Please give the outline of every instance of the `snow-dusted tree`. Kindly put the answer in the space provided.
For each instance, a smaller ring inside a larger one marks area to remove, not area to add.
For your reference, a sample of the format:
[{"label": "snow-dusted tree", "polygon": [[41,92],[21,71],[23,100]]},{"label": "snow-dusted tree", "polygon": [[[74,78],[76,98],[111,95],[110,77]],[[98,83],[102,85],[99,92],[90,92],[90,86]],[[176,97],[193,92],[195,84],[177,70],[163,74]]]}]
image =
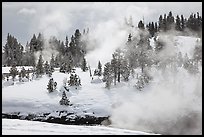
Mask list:
[{"label": "snow-dusted tree", "polygon": [[63,91],[62,95],[62,99],[59,101],[60,105],[69,105],[69,101],[70,102],[67,97],[65,91]]},{"label": "snow-dusted tree", "polygon": [[20,72],[22,76],[23,79],[26,75],[26,71],[24,67],[23,66]]},{"label": "snow-dusted tree", "polygon": [[152,77],[146,72],[142,73],[138,78],[138,80],[135,86],[136,86],[137,89],[141,91],[145,86],[146,85],[150,82],[151,79],[152,81]]},{"label": "snow-dusted tree", "polygon": [[12,77],[13,82],[15,78],[18,73],[18,71],[15,65],[13,65],[10,69],[9,71]]},{"label": "snow-dusted tree", "polygon": [[102,66],[100,60],[98,63],[98,67],[99,73],[98,71],[98,76],[101,76],[102,74]]},{"label": "snow-dusted tree", "polygon": [[3,46],[4,56],[5,60],[4,62],[7,66],[11,66],[15,64],[16,65],[22,65],[23,54],[23,50],[24,50],[22,45],[19,43],[18,43],[17,39],[9,34],[7,36],[7,40],[5,46]]},{"label": "snow-dusted tree", "polygon": [[64,64],[61,64],[59,71],[63,73],[67,72],[66,71],[66,65],[67,67],[66,63],[62,63]]},{"label": "snow-dusted tree", "polygon": [[22,73],[20,71],[18,77],[19,75],[19,82],[23,81],[22,80]]},{"label": "snow-dusted tree", "polygon": [[127,59],[123,59],[121,62],[122,66],[121,64],[121,74],[126,82],[127,81],[129,80],[130,73],[130,69]]},{"label": "snow-dusted tree", "polygon": [[57,83],[58,82],[54,82],[53,78],[51,78],[48,83],[47,88],[47,89],[49,92],[49,93],[54,91],[56,89]]},{"label": "snow-dusted tree", "polygon": [[89,72],[91,78],[92,76],[92,74],[90,64],[88,68],[89,68]]},{"label": "snow-dusted tree", "polygon": [[51,72],[55,72],[54,71],[55,64],[54,55],[52,54],[50,62],[50,68]]},{"label": "snow-dusted tree", "polygon": [[29,81],[30,76],[29,73],[29,69],[26,73],[26,76],[25,76]]},{"label": "snow-dusted tree", "polygon": [[49,69],[50,67],[47,60],[44,65],[44,69],[46,74],[49,74]]},{"label": "snow-dusted tree", "polygon": [[[198,41],[197,39],[196,44],[196,45],[193,52],[193,60],[197,62],[197,63],[200,62],[202,63],[202,41]],[[202,39],[201,38],[201,40],[202,40]]]},{"label": "snow-dusted tree", "polygon": [[112,72],[111,63],[109,62],[107,62],[104,67],[103,77],[103,81],[107,83],[106,84],[105,87],[109,89],[110,89],[111,84],[113,79],[113,74],[112,76],[113,73]]},{"label": "snow-dusted tree", "polygon": [[87,69],[87,63],[85,58],[84,57],[81,64],[81,68],[84,73]]},{"label": "snow-dusted tree", "polygon": [[57,82],[54,82],[53,89],[56,90],[57,86]]},{"label": "snow-dusted tree", "polygon": [[68,85],[71,86],[81,86],[81,81],[78,75],[76,74],[72,74],[71,73],[70,78],[68,81]]},{"label": "snow-dusted tree", "polygon": [[[112,54],[111,67],[110,69],[112,69],[113,74],[114,78],[113,76],[114,80],[114,85],[116,85],[116,81],[118,72],[118,62],[116,56],[116,54]],[[110,72],[111,72],[112,71],[110,71]]]},{"label": "snow-dusted tree", "polygon": [[44,70],[43,63],[44,62],[42,58],[42,55],[40,55],[38,61],[36,68],[36,76],[39,77],[39,76],[44,74]]}]

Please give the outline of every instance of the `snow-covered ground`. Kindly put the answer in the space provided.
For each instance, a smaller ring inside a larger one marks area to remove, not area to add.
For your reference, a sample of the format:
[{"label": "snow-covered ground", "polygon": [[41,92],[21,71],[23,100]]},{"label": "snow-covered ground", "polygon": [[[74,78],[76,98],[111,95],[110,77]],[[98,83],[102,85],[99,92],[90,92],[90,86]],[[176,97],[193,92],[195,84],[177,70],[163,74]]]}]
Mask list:
[{"label": "snow-covered ground", "polygon": [[[113,120],[121,122],[120,126],[131,128],[135,126],[134,120],[140,118],[140,116],[148,115],[153,117],[154,119],[158,118],[158,110],[152,111],[161,105],[161,108],[166,105],[166,109],[162,109],[164,114],[171,113],[178,110],[176,106],[181,103],[177,104],[171,90],[176,88],[169,89],[167,80],[167,86],[162,85],[165,92],[161,92],[162,98],[173,99],[175,102],[169,101],[175,104],[172,108],[168,108],[171,104],[164,100],[160,100],[160,90],[161,85],[160,81],[164,78],[162,73],[160,76],[156,71],[154,76],[157,76],[149,87],[145,87],[146,94],[151,91],[150,88],[155,87],[156,93],[159,95],[154,98],[152,96],[146,97],[146,101],[144,102],[144,96],[135,96],[139,94],[134,86],[137,80],[131,77],[129,82],[124,82],[118,83],[109,90],[105,88],[105,83],[101,81],[101,76],[99,79],[96,75],[93,80],[89,75],[89,71],[83,73],[80,68],[76,68],[76,73],[81,79],[82,88],[78,89],[70,88],[70,93],[66,92],[72,106],[61,106],[59,102],[62,96],[63,86],[62,88],[64,78],[69,79],[70,74],[60,73],[58,70],[53,73],[52,77],[57,83],[57,90],[52,93],[48,93],[47,89],[47,85],[50,78],[45,75],[41,78],[26,82],[22,82],[15,81],[13,86],[6,81],[2,80],[2,113],[20,112],[20,115],[36,114],[41,113],[50,113],[48,116],[60,117],[64,115],[63,113],[59,114],[59,111],[66,111],[70,113],[73,113],[79,116],[84,116],[86,115],[100,117],[110,116],[112,114],[117,115],[117,117],[113,117]],[[108,128],[104,127],[95,127],[71,126],[45,123],[26,121],[24,122],[16,120],[13,123],[12,120],[3,119],[3,126],[2,130],[3,134],[69,134],[92,134],[140,134],[140,132],[134,132],[126,130]],[[182,51],[183,55],[186,53],[192,57],[192,51],[195,45],[196,38],[180,36],[174,38],[177,46],[178,51]],[[187,96],[186,91],[192,91],[194,90],[189,90],[190,84],[178,84],[182,91],[181,93]],[[196,86],[196,82],[193,83],[192,79],[184,80],[185,76],[181,75],[179,82],[183,81],[192,83]],[[2,67],[3,73],[8,72],[9,68]],[[125,96],[127,104],[120,104]],[[121,105],[123,109],[112,109]],[[133,122],[132,127],[130,127],[128,122]],[[153,99],[152,105],[147,103],[146,102],[151,102]],[[156,112],[154,113],[142,113],[144,112]],[[136,72],[140,72],[140,70],[136,70]],[[182,89],[186,89],[185,93]],[[171,98],[167,95],[172,95]],[[41,129],[46,128],[46,131]],[[154,43],[152,40],[151,45]],[[155,95],[153,93],[149,95]],[[150,109],[144,109],[145,107]],[[119,111],[120,115],[118,116]],[[179,103],[180,99],[178,99]],[[133,121],[131,121],[133,117]]]},{"label": "snow-covered ground", "polygon": [[79,115],[85,115],[108,116],[110,113],[110,106],[111,102],[109,93],[104,87],[104,83],[91,83],[92,80],[90,76],[88,71],[83,73],[80,68],[76,68],[76,73],[81,79],[82,88],[75,90],[77,89],[70,88],[70,92],[66,94],[70,100],[70,103],[74,105],[70,106],[62,106],[58,103],[62,97],[63,86],[62,88],[64,78],[69,79],[70,74],[66,74],[55,71],[52,76],[57,83],[57,91],[52,93],[48,93],[47,86],[49,79],[45,74],[42,78],[27,82],[20,83],[16,81],[14,85],[8,86],[3,87],[2,98],[2,112],[8,113],[9,112],[21,112],[22,114],[29,113],[34,113],[53,112],[53,116],[58,115],[53,111],[57,111],[65,110],[69,112],[77,113]]},{"label": "snow-covered ground", "polygon": [[[102,126],[88,126],[70,125],[65,125],[57,124],[42,122],[34,121],[30,121],[14,119],[2,119],[2,135],[151,135],[151,133],[145,133],[145,132],[129,130]],[[154,136],[155,134],[152,133]]]}]

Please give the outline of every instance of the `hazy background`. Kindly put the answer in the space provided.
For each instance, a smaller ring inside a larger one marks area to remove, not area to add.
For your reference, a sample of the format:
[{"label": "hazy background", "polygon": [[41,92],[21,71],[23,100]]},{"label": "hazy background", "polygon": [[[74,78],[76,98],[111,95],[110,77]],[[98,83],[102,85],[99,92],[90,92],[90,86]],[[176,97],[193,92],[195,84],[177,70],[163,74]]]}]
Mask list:
[{"label": "hazy background", "polygon": [[106,23],[110,21],[117,21],[117,23],[121,23],[121,21],[124,21],[124,17],[128,18],[132,16],[134,25],[137,25],[138,21],[144,18],[144,22],[147,23],[150,21],[157,21],[160,14],[169,13],[167,12],[172,11],[174,16],[182,14],[186,17],[189,17],[190,13],[194,13],[199,12],[202,16],[202,2],[137,2],[64,2],[55,3],[47,2],[8,2],[2,2],[2,44],[5,45],[7,33],[9,33],[17,38],[21,44],[25,45],[26,41],[30,41],[31,38],[34,33],[44,32],[47,35],[54,35],[61,40],[65,40],[65,35],[68,35],[69,39],[74,32],[76,28],[81,29],[81,33],[84,28],[90,27],[90,31],[95,29],[99,23]]}]

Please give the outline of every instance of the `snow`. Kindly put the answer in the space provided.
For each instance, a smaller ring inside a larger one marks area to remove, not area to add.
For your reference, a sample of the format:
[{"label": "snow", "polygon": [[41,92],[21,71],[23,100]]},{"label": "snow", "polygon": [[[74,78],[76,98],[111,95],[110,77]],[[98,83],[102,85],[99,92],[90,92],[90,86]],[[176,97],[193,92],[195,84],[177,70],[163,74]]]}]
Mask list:
[{"label": "snow", "polygon": [[[22,68],[23,67],[26,69],[24,70],[29,70],[27,69],[32,70],[33,67],[31,66],[18,66],[16,67],[19,72]],[[9,73],[9,71],[11,67],[2,67],[2,73]]]},{"label": "snow", "polygon": [[69,125],[65,125],[49,123],[34,121],[30,121],[14,119],[2,119],[2,135],[151,135],[151,133],[147,133],[139,131],[136,131],[124,129],[115,128],[102,126],[89,126]]},{"label": "snow", "polygon": [[70,88],[69,93],[66,92],[72,106],[60,106],[59,102],[62,96],[63,86],[63,78],[69,78],[70,74],[66,74],[55,71],[52,76],[55,82],[57,80],[57,91],[52,93],[48,93],[47,86],[49,79],[46,75],[39,79],[34,80],[29,82],[24,82],[24,84],[16,84],[19,82],[15,80],[14,85],[8,86],[4,83],[2,95],[2,112],[8,113],[9,112],[33,113],[37,113],[50,112],[64,110],[78,114],[84,115],[84,111],[90,114],[94,114],[96,116],[108,116],[110,113],[110,107],[111,101],[108,95],[104,90],[104,83],[92,84],[91,82],[91,78],[88,71],[84,72],[79,68],[76,69],[76,74],[78,74],[81,79],[82,87],[78,89]]},{"label": "snow", "polygon": [[[109,90],[105,88],[105,84],[99,76],[90,77],[89,71],[83,73],[80,68],[76,68],[76,74],[80,76],[82,87],[75,90],[75,87],[69,89],[69,92],[66,91],[67,96],[69,99],[72,106],[61,106],[59,102],[62,96],[62,92],[65,90],[63,86],[63,81],[65,78],[69,79],[70,74],[61,73],[56,69],[52,76],[57,83],[57,87],[56,91],[52,93],[48,93],[47,89],[47,85],[50,78],[45,75],[41,78],[30,81],[20,82],[16,79],[13,86],[13,81],[8,81],[2,80],[2,113],[18,112],[22,115],[44,113],[50,113],[47,117],[51,116],[60,117],[66,114],[61,112],[59,116],[59,111],[66,111],[70,113],[74,113],[74,115],[70,115],[69,117],[75,117],[75,114],[82,117],[86,115],[92,115],[98,117],[110,116],[113,112],[113,109],[124,105],[121,101],[124,101],[124,97],[128,98],[128,101],[133,104],[135,110],[138,109],[135,104],[144,99],[140,96],[134,96],[141,93],[134,92],[137,90],[132,86],[136,84],[137,79],[131,77],[129,82],[124,82],[122,81],[115,86],[111,86],[111,89]],[[3,134],[77,134],[140,134],[144,133],[140,132],[111,128],[96,126],[89,127],[79,126],[63,125],[26,121],[24,122],[16,120],[15,121],[3,119],[3,126],[2,130]],[[181,51],[184,57],[186,52],[191,59],[193,52],[192,51],[196,43],[197,38],[190,37],[184,36],[177,36],[173,38],[176,45],[177,51]],[[160,86],[158,82],[162,80],[163,76],[162,74],[155,74],[157,76],[149,87],[145,87],[146,94],[151,90],[149,90],[153,84]],[[125,107],[122,112],[126,120],[128,121],[127,114],[131,114],[131,110],[130,106]],[[5,73],[9,72],[10,67],[2,67],[2,73]],[[136,112],[132,113],[132,117],[133,117],[143,110]],[[141,73],[141,69],[135,70],[135,74]],[[187,90],[188,86],[182,84],[183,87]],[[155,41],[151,40],[151,45],[153,45]],[[119,120],[121,120],[121,115],[119,115]],[[127,123],[122,123],[123,127]],[[26,70],[30,67],[25,67]],[[22,67],[18,67],[19,70]],[[180,77],[183,79],[186,77]],[[130,117],[129,120],[133,120]],[[140,104],[141,106],[145,104]],[[156,108],[154,105],[154,109]],[[154,72],[157,73],[158,71]],[[138,102],[134,101],[137,100]]]}]

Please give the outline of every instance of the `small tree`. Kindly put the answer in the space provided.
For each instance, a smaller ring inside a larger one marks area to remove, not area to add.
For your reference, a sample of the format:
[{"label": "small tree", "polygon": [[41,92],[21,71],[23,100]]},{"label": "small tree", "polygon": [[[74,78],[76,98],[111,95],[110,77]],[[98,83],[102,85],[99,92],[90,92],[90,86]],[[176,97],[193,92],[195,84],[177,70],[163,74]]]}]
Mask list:
[{"label": "small tree", "polygon": [[48,83],[47,88],[47,89],[49,92],[50,93],[54,91],[54,82],[53,78],[51,78]]},{"label": "small tree", "polygon": [[13,82],[15,78],[18,73],[18,71],[15,65],[13,65],[10,69],[9,71],[12,77]]},{"label": "small tree", "polygon": [[102,74],[102,66],[100,60],[98,63],[98,67],[99,73],[98,71],[98,76],[101,76]]},{"label": "small tree", "polygon": [[29,80],[30,77],[29,72],[28,70],[26,73],[26,78]]},{"label": "small tree", "polygon": [[36,68],[36,73],[37,77],[40,75],[44,74],[44,70],[43,63],[42,55],[40,55],[38,61]]},{"label": "small tree", "polygon": [[49,69],[50,67],[47,60],[44,65],[44,69],[46,74],[49,74]]},{"label": "small tree", "polygon": [[87,63],[85,58],[83,58],[81,66],[82,71],[85,72],[87,69]]},{"label": "small tree", "polygon": [[113,79],[111,66],[110,62],[109,62],[105,64],[104,69],[103,77],[103,81],[107,83],[106,84],[105,87],[109,89],[110,89],[111,83],[112,83],[112,79]]},{"label": "small tree", "polygon": [[53,53],[50,61],[50,66],[51,72],[54,72],[54,68],[55,64],[54,56]]},{"label": "small tree", "polygon": [[26,71],[24,67],[22,67],[21,71],[21,75],[23,79],[26,75]]},{"label": "small tree", "polygon": [[67,98],[65,91],[63,91],[62,95],[62,99],[59,101],[60,105],[69,105],[69,101],[70,102]]}]

